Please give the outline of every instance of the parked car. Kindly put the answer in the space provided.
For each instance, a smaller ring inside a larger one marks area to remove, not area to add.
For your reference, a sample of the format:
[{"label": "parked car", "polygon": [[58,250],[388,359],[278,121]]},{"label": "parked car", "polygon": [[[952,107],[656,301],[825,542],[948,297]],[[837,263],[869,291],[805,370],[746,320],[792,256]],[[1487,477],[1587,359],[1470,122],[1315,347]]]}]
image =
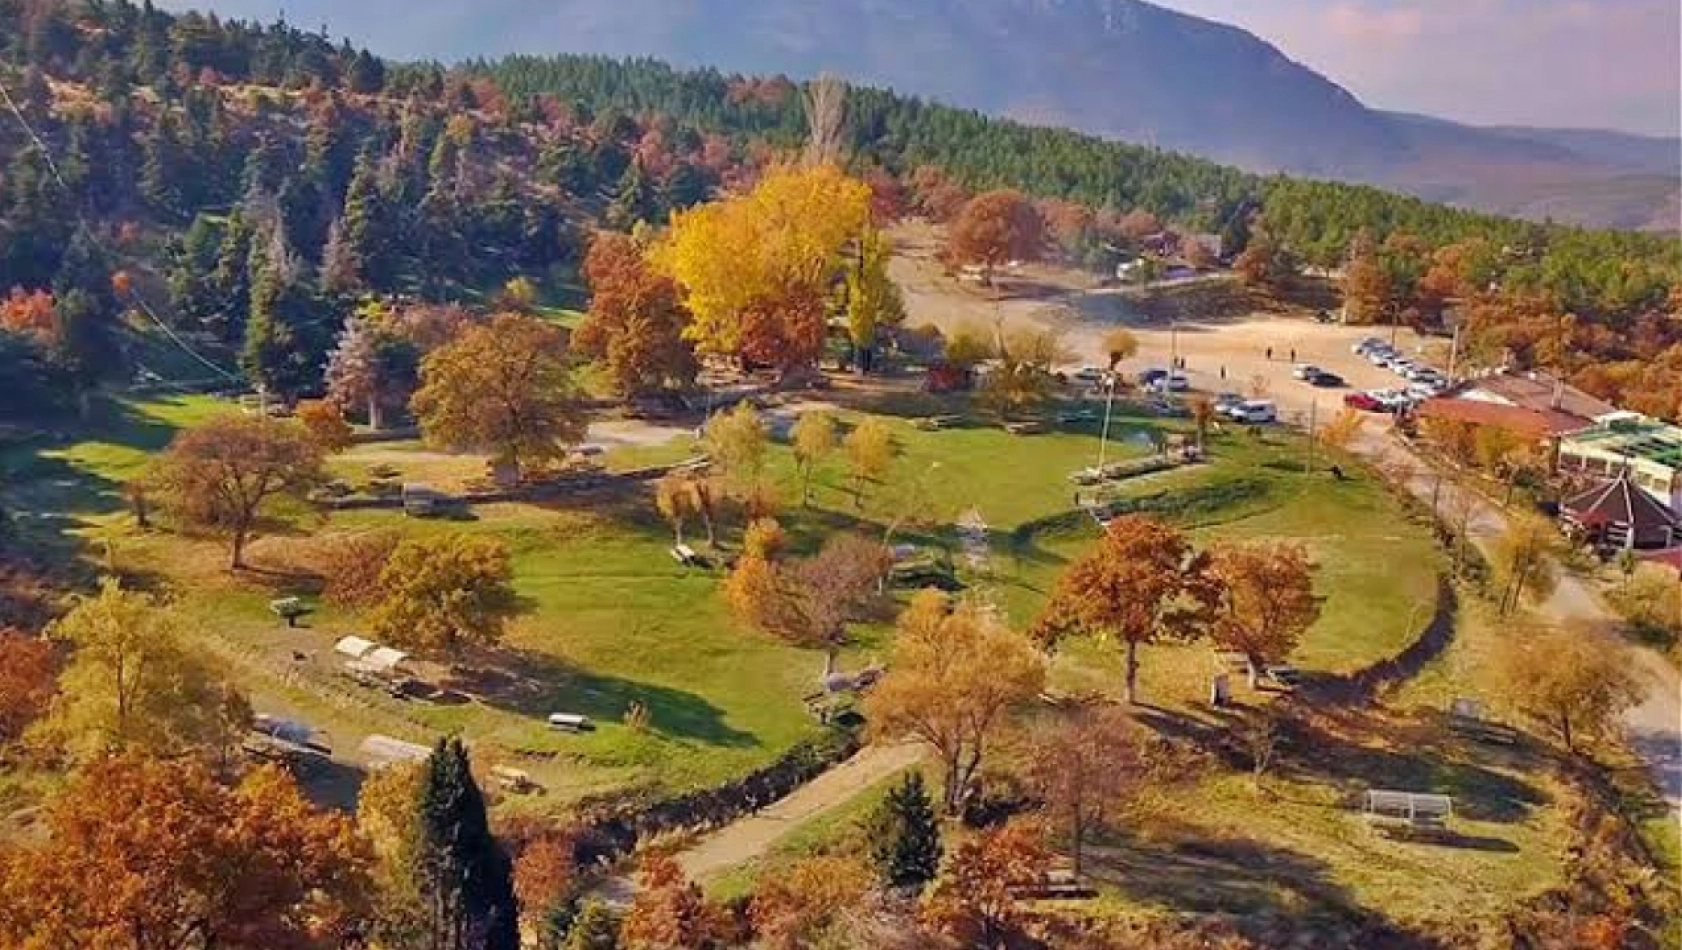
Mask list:
[{"label": "parked car", "polygon": [[1237,422],[1247,424],[1262,424],[1275,422],[1277,418],[1277,410],[1275,404],[1270,401],[1262,400],[1248,400],[1232,408],[1228,414]]},{"label": "parked car", "polygon": [[1074,379],[1081,382],[1092,383],[1096,383],[1102,380],[1105,371],[1096,366],[1084,366],[1072,375]]},{"label": "parked car", "polygon": [[1148,368],[1138,373],[1137,380],[1140,386],[1148,388],[1154,385],[1156,381],[1169,375],[1169,370],[1158,368]]},{"label": "parked car", "polygon": [[1293,376],[1297,379],[1305,381],[1322,372],[1320,368],[1311,364],[1302,363],[1296,365],[1293,369]]},{"label": "parked car", "polygon": [[1190,386],[1189,379],[1185,374],[1178,372],[1173,372],[1157,378],[1153,383],[1149,384],[1149,388],[1158,392],[1167,392],[1172,391],[1176,392],[1188,390]]},{"label": "parked car", "polygon": [[1385,390],[1376,390],[1369,393],[1375,400],[1379,402],[1384,411],[1391,412],[1396,412],[1409,407],[1411,403],[1403,393],[1398,390],[1389,389]]},{"label": "parked car", "polygon": [[1385,406],[1373,393],[1366,391],[1358,391],[1345,394],[1343,401],[1345,406],[1365,412],[1376,412],[1385,411]]},{"label": "parked car", "polygon": [[1384,367],[1392,360],[1398,358],[1400,354],[1386,345],[1368,351],[1365,356],[1373,366]]},{"label": "parked car", "polygon": [[1213,399],[1213,403],[1217,412],[1223,414],[1233,407],[1246,401],[1246,397],[1240,394],[1232,392],[1223,392],[1216,395]]},{"label": "parked car", "polygon": [[1406,378],[1408,373],[1416,369],[1418,364],[1416,364],[1410,359],[1404,356],[1399,356],[1389,360],[1386,364],[1386,368],[1401,377]]},{"label": "parked car", "polygon": [[1365,356],[1372,351],[1379,348],[1387,348],[1388,345],[1382,340],[1376,337],[1369,337],[1363,339],[1352,346],[1351,351],[1357,355]]},{"label": "parked car", "polygon": [[1340,388],[1346,385],[1345,380],[1337,374],[1321,370],[1306,379],[1313,386],[1323,388]]}]

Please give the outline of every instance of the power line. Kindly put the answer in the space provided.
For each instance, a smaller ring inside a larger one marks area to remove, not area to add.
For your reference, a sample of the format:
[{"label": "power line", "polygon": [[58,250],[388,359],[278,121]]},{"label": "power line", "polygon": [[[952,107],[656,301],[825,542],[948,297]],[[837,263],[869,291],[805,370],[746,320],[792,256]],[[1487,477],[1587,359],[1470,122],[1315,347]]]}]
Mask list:
[{"label": "power line", "polygon": [[[48,145],[36,131],[16,103],[4,82],[0,80],[0,97],[25,133],[40,153],[53,180],[70,200],[74,210],[78,231],[84,235],[106,256],[115,260],[122,260],[123,256],[116,253],[105,244],[83,215],[76,195],[64,179]],[[227,370],[201,354],[186,343],[159,317],[137,288],[130,287],[129,296],[147,318],[185,353],[225,378],[243,382],[243,377]]]}]

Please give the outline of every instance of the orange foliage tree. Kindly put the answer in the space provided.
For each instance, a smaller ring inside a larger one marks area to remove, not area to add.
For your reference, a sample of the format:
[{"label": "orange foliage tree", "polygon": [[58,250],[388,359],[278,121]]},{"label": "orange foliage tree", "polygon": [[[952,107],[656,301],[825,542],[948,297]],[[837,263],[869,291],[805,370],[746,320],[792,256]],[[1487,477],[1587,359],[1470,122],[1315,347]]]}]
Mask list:
[{"label": "orange foliage tree", "polygon": [[622,935],[629,947],[653,950],[706,950],[716,945],[726,930],[727,921],[719,908],[707,901],[700,888],[686,879],[680,866],[670,856],[656,855],[645,860],[638,876],[639,889],[624,920]]},{"label": "orange foliage tree", "polygon": [[1165,637],[1188,639],[1202,635],[1219,597],[1219,584],[1209,570],[1209,555],[1194,551],[1189,541],[1175,529],[1144,516],[1130,515],[1113,520],[1100,544],[1062,576],[1034,630],[1037,637],[1050,645],[1068,634],[1086,634],[1121,644],[1125,650],[1125,695],[1129,704],[1137,701],[1138,647]]},{"label": "orange foliage tree", "polygon": [[636,239],[628,235],[602,231],[592,240],[583,268],[592,296],[588,315],[572,340],[580,352],[604,363],[619,394],[628,397],[691,384],[699,368],[692,344],[682,336],[690,318],[680,301],[676,283],[650,268]]},{"label": "orange foliage tree", "polygon": [[1313,590],[1313,565],[1305,548],[1299,544],[1258,542],[1222,544],[1211,551],[1211,573],[1219,582],[1220,601],[1209,630],[1216,644],[1246,656],[1251,687],[1255,686],[1264,665],[1281,661],[1295,649],[1302,636],[1320,615],[1321,599]]},{"label": "orange foliage tree", "polygon": [[305,399],[300,401],[295,411],[295,415],[310,439],[322,453],[336,453],[349,447],[353,442],[353,431],[338,403],[330,400]]},{"label": "orange foliage tree", "polygon": [[848,915],[864,906],[872,890],[871,872],[855,859],[837,856],[815,856],[801,861],[785,871],[765,881],[754,895],[750,904],[750,916],[760,944],[768,950],[800,950],[822,944],[826,938],[842,938],[836,932],[844,923]]},{"label": "orange foliage tree", "polygon": [[947,257],[954,263],[980,266],[984,282],[990,285],[993,272],[1000,265],[1013,261],[1030,261],[1040,258],[1045,239],[1045,224],[1033,204],[1019,192],[1007,188],[980,194],[966,204],[951,225],[946,244]]},{"label": "orange foliage tree", "polygon": [[271,768],[257,769],[232,787],[220,785],[207,767],[193,758],[161,760],[130,756],[102,760],[88,767],[46,808],[47,839],[19,850],[0,871],[0,945],[12,947],[82,947],[133,950],[188,950],[210,946],[243,950],[296,950],[333,945],[355,933],[367,915],[368,853],[348,817],[314,809],[284,772]]},{"label": "orange foliage tree", "polygon": [[955,850],[946,869],[936,881],[922,909],[922,919],[926,926],[966,947],[1002,948],[1018,934],[1028,915],[1015,893],[1016,888],[1041,881],[1051,862],[1042,826],[1032,820],[1016,819],[999,828],[981,832],[962,841]]},{"label": "orange foliage tree", "polygon": [[0,328],[18,333],[33,335],[43,340],[50,340],[55,334],[57,322],[53,295],[43,290],[27,291],[14,286],[8,295],[0,302]]},{"label": "orange foliage tree", "polygon": [[56,688],[57,665],[50,641],[29,636],[16,629],[0,628],[0,746],[21,736],[26,727],[46,712]]}]

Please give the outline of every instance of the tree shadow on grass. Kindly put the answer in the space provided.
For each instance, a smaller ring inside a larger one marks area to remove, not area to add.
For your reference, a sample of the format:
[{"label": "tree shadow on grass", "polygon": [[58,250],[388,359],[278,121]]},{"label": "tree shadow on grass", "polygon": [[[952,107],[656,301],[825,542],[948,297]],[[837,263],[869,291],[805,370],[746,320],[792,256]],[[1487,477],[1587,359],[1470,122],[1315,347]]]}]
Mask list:
[{"label": "tree shadow on grass", "polygon": [[553,713],[583,714],[598,722],[619,722],[633,703],[642,703],[650,713],[652,730],[671,737],[696,741],[708,745],[736,748],[758,745],[757,737],[726,724],[721,710],[706,699],[692,692],[587,671],[533,651],[506,648],[464,656],[441,687],[473,696],[489,706],[540,720]]},{"label": "tree shadow on grass", "polygon": [[1159,905],[1179,912],[1258,914],[1273,912],[1295,916],[1345,916],[1355,909],[1351,894],[1332,879],[1327,864],[1310,856],[1242,837],[1216,838],[1194,827],[1160,823],[1153,824],[1151,838],[1122,836],[1088,850],[1087,873],[1094,879],[1116,888],[1133,900]]},{"label": "tree shadow on grass", "polygon": [[1450,795],[1458,816],[1475,821],[1514,823],[1524,821],[1534,809],[1550,801],[1540,787],[1497,769],[1497,765],[1514,765],[1513,756],[1523,754],[1523,750],[1508,752],[1474,748],[1426,723],[1379,722],[1371,715],[1349,712],[1338,715],[1319,714],[1312,719],[1293,719],[1283,734],[1275,767],[1279,773],[1338,786],[1351,801],[1370,788]]}]

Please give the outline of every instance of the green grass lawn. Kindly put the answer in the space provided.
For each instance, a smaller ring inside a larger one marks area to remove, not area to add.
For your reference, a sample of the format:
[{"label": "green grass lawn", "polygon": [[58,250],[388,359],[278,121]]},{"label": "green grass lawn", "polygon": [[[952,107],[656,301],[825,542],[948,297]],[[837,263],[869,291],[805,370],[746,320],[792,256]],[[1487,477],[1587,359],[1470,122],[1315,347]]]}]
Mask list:
[{"label": "green grass lawn", "polygon": [[[718,592],[719,573],[681,568],[669,558],[670,534],[644,495],[592,496],[561,503],[483,505],[464,521],[415,521],[390,510],[294,517],[252,550],[272,576],[229,577],[217,542],[133,530],[116,493],[177,428],[229,407],[216,399],[188,398],[132,404],[81,439],[2,455],[8,503],[26,499],[72,518],[60,524],[91,553],[174,593],[191,632],[252,694],[259,708],[300,716],[325,727],[342,746],[375,731],[420,741],[443,732],[462,732],[487,760],[517,764],[546,787],[543,795],[505,800],[505,807],[551,809],[584,796],[635,789],[672,791],[717,783],[768,761],[817,729],[800,700],[816,683],[823,658],[745,629],[731,617]],[[1524,776],[1523,765],[1472,749],[1437,747],[1393,721],[1327,732],[1328,760],[1283,769],[1259,796],[1244,777],[1222,769],[1157,804],[1150,837],[1122,834],[1101,843],[1102,907],[1128,911],[1303,909],[1348,905],[1479,914],[1549,881],[1556,837],[1546,789]],[[1426,526],[1355,464],[1346,480],[1301,472],[1301,441],[1280,431],[1259,439],[1233,433],[1215,438],[1210,464],[1136,479],[1121,486],[1206,542],[1229,538],[1281,538],[1303,542],[1315,557],[1325,610],[1294,659],[1309,670],[1350,671],[1399,651],[1431,614],[1441,562]],[[1091,429],[1019,437],[985,426],[928,432],[890,415],[901,450],[896,483],[924,482],[922,492],[865,484],[858,498],[839,458],[818,472],[812,508],[801,507],[797,475],[786,445],[772,449],[764,476],[781,495],[785,523],[796,551],[811,551],[837,529],[879,532],[913,500],[917,517],[896,537],[957,553],[956,516],[973,507],[990,526],[988,571],[959,570],[981,595],[997,598],[1017,626],[1031,622],[1062,569],[1096,540],[1096,529],[1071,515],[1070,472],[1095,462],[1098,439]],[[332,640],[363,629],[358,617],[323,607],[302,630],[287,630],[266,609],[276,591],[312,589],[296,572],[319,534],[378,527],[409,533],[455,531],[491,534],[509,543],[523,606],[500,651],[466,660],[451,675],[469,702],[405,703],[354,686],[336,672]],[[1348,808],[1348,797],[1366,785],[1406,783],[1449,789],[1472,805],[1460,830],[1473,845],[1453,850],[1376,838]],[[1167,715],[1194,716],[1214,666],[1207,646],[1163,645],[1146,650],[1142,690]],[[373,464],[391,464],[406,478],[443,481],[482,469],[482,461],[401,442],[359,447],[333,461],[335,472],[356,481]],[[764,860],[714,883],[722,894],[846,836],[882,788],[791,832]],[[1055,658],[1052,678],[1059,689],[1119,692],[1119,656],[1100,645],[1075,642]],[[1443,697],[1474,690],[1480,666],[1475,642],[1456,646],[1404,694],[1404,705],[1440,706]],[[697,447],[684,437],[669,444],[613,450],[605,464],[620,469],[685,457]],[[1122,419],[1109,458],[1149,454],[1154,419]],[[859,628],[845,666],[885,657],[891,632],[878,624]],[[584,712],[602,724],[598,732],[575,737],[546,730],[541,717],[551,711]],[[648,706],[653,724],[642,733],[622,723],[632,702]],[[733,518],[724,535],[733,543],[741,527]]]}]

